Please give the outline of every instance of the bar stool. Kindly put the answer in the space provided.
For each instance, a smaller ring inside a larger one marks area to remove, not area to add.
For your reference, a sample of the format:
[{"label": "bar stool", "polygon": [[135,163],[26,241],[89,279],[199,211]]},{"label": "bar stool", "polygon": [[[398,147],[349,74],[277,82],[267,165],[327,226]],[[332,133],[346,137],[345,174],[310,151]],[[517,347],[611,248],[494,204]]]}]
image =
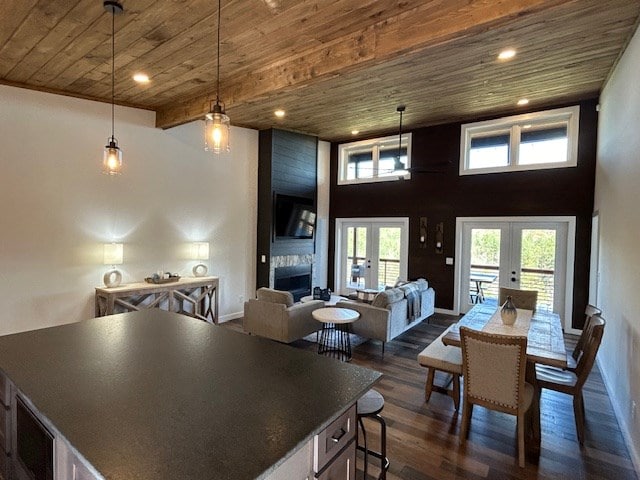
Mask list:
[{"label": "bar stool", "polygon": [[[380,470],[379,480],[386,480],[386,472],[389,467],[389,461],[386,455],[386,421],[379,415],[384,406],[384,398],[376,389],[371,389],[360,398],[357,402],[357,419],[361,429],[362,429],[363,445],[360,445],[360,440],[358,434],[357,449],[364,452],[364,479],[366,480],[368,468],[368,454],[380,459]],[[368,449],[366,431],[364,427],[363,418],[370,418],[380,423],[381,430],[380,434],[381,442],[381,451],[378,452]]]}]

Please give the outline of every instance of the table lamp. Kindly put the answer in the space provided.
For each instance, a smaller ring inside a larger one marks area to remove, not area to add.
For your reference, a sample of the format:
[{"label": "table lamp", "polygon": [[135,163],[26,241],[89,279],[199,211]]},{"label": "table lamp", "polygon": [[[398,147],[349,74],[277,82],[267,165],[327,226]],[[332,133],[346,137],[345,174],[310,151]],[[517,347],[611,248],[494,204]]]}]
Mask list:
[{"label": "table lamp", "polygon": [[[209,259],[209,242],[194,242],[192,245],[192,259],[201,261]],[[193,267],[193,275],[196,277],[201,277],[206,275],[208,270],[207,266],[203,263],[199,263]]]},{"label": "table lamp", "polygon": [[120,286],[122,279],[122,273],[114,267],[117,265],[121,265],[123,262],[123,243],[110,243],[108,244],[104,244],[103,257],[103,264],[112,266],[113,267],[104,274],[103,279],[105,286],[110,288]]}]

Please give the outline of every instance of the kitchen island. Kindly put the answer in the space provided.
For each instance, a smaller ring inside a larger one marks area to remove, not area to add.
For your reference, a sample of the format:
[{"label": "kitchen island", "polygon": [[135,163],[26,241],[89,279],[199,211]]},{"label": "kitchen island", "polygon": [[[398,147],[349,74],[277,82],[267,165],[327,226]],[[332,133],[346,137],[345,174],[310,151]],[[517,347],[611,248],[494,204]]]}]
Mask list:
[{"label": "kitchen island", "polygon": [[[348,414],[352,429],[354,404],[382,375],[378,372],[233,331],[178,314],[157,310],[147,310],[92,319],[82,322],[0,337],[0,368],[14,397],[21,397],[55,438],[55,456],[68,451],[77,464],[56,457],[53,478],[69,478],[71,471],[86,469],[93,478],[130,480],[291,478],[289,471],[303,472],[301,479],[325,468],[317,457],[319,440],[336,421]],[[15,433],[11,442],[15,449]]]}]

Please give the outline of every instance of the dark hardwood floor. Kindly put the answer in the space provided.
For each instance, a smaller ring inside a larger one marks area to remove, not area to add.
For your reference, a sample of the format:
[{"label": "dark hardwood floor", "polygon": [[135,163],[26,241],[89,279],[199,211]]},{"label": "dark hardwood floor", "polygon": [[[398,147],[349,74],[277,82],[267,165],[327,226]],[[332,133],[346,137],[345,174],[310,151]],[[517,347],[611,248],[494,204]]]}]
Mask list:
[{"label": "dark hardwood floor", "polygon": [[[517,466],[515,417],[478,407],[474,409],[468,440],[464,447],[459,447],[458,438],[461,416],[455,412],[452,401],[448,396],[433,393],[428,404],[424,400],[425,368],[419,365],[416,358],[418,353],[438,336],[456,317],[437,314],[387,344],[383,360],[380,342],[356,339],[352,363],[381,371],[384,375],[375,388],[385,396],[385,406],[382,415],[387,421],[387,444],[390,466],[387,476],[388,480],[507,479],[638,479],[597,366],[593,369],[584,389],[586,416],[585,445],[581,448],[576,437],[571,396],[544,390],[541,401],[542,442],[540,458],[536,464],[529,457],[524,470]],[[368,436],[375,448],[379,442],[378,425],[365,419]],[[294,347],[315,351],[317,344],[304,340],[293,342]],[[242,332],[241,319],[222,324]],[[565,335],[567,349],[572,350],[577,337]],[[377,478],[378,471],[371,462],[368,478]],[[357,478],[362,479],[362,457],[359,453]]]}]

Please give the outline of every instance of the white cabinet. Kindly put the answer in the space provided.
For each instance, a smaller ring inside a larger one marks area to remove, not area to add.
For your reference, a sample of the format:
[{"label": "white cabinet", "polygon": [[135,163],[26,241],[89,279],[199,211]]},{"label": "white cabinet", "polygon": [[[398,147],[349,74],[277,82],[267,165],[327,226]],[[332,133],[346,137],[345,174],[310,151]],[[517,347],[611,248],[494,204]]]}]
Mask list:
[{"label": "white cabinet", "polygon": [[310,441],[301,448],[268,476],[265,480],[355,480],[356,443],[355,438],[356,428],[356,407],[353,405]]},{"label": "white cabinet", "polygon": [[6,480],[11,478],[10,472],[11,462],[11,424],[11,404],[10,400],[11,396],[11,384],[4,374],[0,373],[0,475]]},{"label": "white cabinet", "polygon": [[319,480],[353,480],[355,476],[356,443],[355,438],[357,426],[356,421],[356,406],[352,405],[348,410],[329,425],[326,429],[314,437],[314,465],[315,478]]},{"label": "white cabinet", "polygon": [[57,437],[55,445],[56,449],[55,476],[57,480],[100,480],[104,478],[95,472],[72,450],[67,442],[60,437]]}]

